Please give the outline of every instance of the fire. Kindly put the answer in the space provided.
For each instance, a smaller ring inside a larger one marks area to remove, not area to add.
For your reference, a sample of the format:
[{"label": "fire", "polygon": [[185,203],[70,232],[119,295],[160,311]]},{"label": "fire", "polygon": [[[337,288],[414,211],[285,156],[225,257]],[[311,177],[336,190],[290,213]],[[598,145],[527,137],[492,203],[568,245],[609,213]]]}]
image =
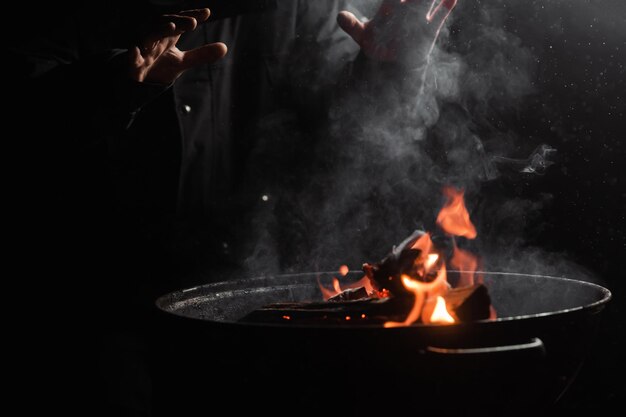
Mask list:
[{"label": "fire", "polygon": [[439,259],[439,255],[433,252],[433,246],[431,238],[429,233],[425,233],[413,244],[411,248],[420,250],[420,255],[415,261],[416,266],[420,271],[422,275],[427,275],[436,264]]},{"label": "fire", "polygon": [[430,254],[432,246],[432,241],[429,234],[427,232],[418,239],[416,241],[412,246],[412,249],[418,249],[420,250],[422,254]]},{"label": "fire", "polygon": [[[417,272],[424,281],[412,278],[406,275],[401,276],[402,283],[405,288],[413,293],[415,298],[413,307],[403,322],[385,322],[384,327],[393,327],[408,326],[420,319],[426,324],[449,324],[456,321],[447,310],[444,296],[449,287],[447,277],[445,263],[441,264],[433,281],[427,282],[426,278],[436,269],[440,259],[440,254],[436,253],[430,235],[426,233],[415,241],[411,248],[420,250],[420,254],[415,261]],[[454,236],[461,236],[472,239],[478,235],[471,221],[463,199],[464,192],[448,187],[443,190],[447,200],[437,216],[437,223],[447,233]],[[458,248],[454,241],[454,252],[450,264],[461,271],[461,278],[458,285],[472,285],[474,281],[474,275],[478,265],[477,258],[469,252]]]},{"label": "fire", "polygon": [[425,264],[426,271],[427,270],[428,270],[433,266],[434,266],[438,259],[439,259],[439,255],[435,254],[428,254]]},{"label": "fire", "polygon": [[329,289],[323,286],[319,280],[319,278],[317,278],[318,286],[319,287],[322,294],[324,300],[326,301],[337,294],[336,290]]},{"label": "fire", "polygon": [[448,199],[438,215],[437,220],[437,224],[447,233],[456,236],[461,236],[470,239],[474,239],[477,235],[476,230],[470,219],[469,214],[465,206],[463,197],[464,191],[458,191],[451,187],[446,187],[443,192]]},{"label": "fire", "polygon": [[[377,292],[374,288],[370,280],[367,276],[363,276],[362,278],[352,283],[341,284],[338,278],[333,277],[332,284],[333,288],[331,289],[324,287],[318,279],[318,284],[324,300],[326,301],[336,295],[348,289],[352,289],[364,287],[367,293],[371,295],[375,295],[381,298],[383,297],[382,293]],[[346,276],[349,272],[348,266],[344,265],[339,267],[339,271],[342,276]]]},{"label": "fire", "polygon": [[432,294],[436,294],[443,293],[447,289],[446,270],[445,265],[442,265],[438,272],[435,280],[431,282],[424,282],[412,279],[412,278],[406,275],[401,275],[403,286],[414,294],[415,298],[414,304],[406,319],[402,322],[396,322],[390,321],[383,324],[385,328],[399,327],[408,326],[415,322],[419,319],[423,309],[425,300]]},{"label": "fire", "polygon": [[[457,322],[446,306],[446,294],[450,287],[447,280],[447,272],[445,258],[437,252],[429,233],[424,233],[411,244],[411,249],[420,250],[413,263],[410,275],[403,274],[399,277],[403,287],[414,296],[413,306],[403,322],[389,321],[383,324],[387,328],[409,326],[420,320],[425,324],[451,324]],[[465,237],[473,240],[477,235],[476,228],[472,223],[463,199],[464,195],[463,190],[457,190],[451,187],[447,187],[443,191],[447,199],[437,217],[437,223],[448,235]],[[475,272],[478,267],[478,258],[466,250],[459,249],[453,239],[453,255],[449,262],[452,267],[459,270],[461,275],[458,286],[472,286],[476,280],[480,281],[481,277],[475,278]],[[333,277],[331,289],[323,287],[318,280],[325,301],[347,289],[364,287],[370,296],[385,297],[389,296],[389,292],[383,288],[378,291],[366,275],[359,280],[353,283],[342,285],[337,277]],[[341,276],[348,276],[349,270],[348,265],[341,265],[339,269]],[[345,321],[350,321],[353,317],[345,316]],[[366,319],[365,314],[360,314],[361,319]],[[495,310],[492,310],[492,317],[495,317]]]},{"label": "fire", "polygon": [[[477,235],[476,229],[472,223],[463,198],[465,192],[456,190],[451,187],[447,187],[443,190],[447,200],[437,217],[437,224],[446,232],[454,236],[461,236],[470,239],[474,239]],[[454,240],[454,251],[449,263],[452,267],[460,271],[460,279],[457,285],[462,286],[473,285],[475,280],[474,274],[478,267],[478,261],[476,257],[469,252],[458,248]]]},{"label": "fire", "polygon": [[430,318],[430,323],[454,323],[455,321],[454,319],[447,310],[445,300],[442,296],[437,296],[436,300],[436,304],[433,312]]},{"label": "fire", "polygon": [[333,288],[337,294],[341,293],[342,291],[341,287],[337,278],[333,278]]},{"label": "fire", "polygon": [[457,284],[458,287],[474,285],[475,281],[475,272],[478,267],[478,260],[474,255],[467,251],[458,248],[455,243],[453,256],[450,261],[450,265],[454,268],[460,271],[460,278]]}]

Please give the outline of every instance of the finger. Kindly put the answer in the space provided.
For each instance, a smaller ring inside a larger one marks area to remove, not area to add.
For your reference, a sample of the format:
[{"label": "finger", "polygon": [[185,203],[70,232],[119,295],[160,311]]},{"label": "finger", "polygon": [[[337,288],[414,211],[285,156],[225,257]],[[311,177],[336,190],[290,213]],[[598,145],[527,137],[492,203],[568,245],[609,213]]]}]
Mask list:
[{"label": "finger", "polygon": [[457,0],[435,0],[431,5],[426,17],[427,21],[429,22],[433,21],[434,17],[439,14],[439,23],[443,23],[452,10],[457,4]]},{"label": "finger", "polygon": [[142,50],[143,53],[149,53],[153,51],[156,47],[158,42],[166,38],[174,36],[181,33],[177,28],[175,24],[171,22],[164,22],[158,26],[153,33],[148,34],[141,42]]},{"label": "finger", "polygon": [[194,17],[188,16],[176,15],[173,14],[169,15],[164,15],[163,18],[165,21],[173,23],[177,29],[184,31],[190,31],[195,29],[197,25],[197,21]]},{"label": "finger", "polygon": [[227,45],[218,42],[210,44],[188,51],[184,52],[182,64],[183,68],[186,69],[203,64],[211,64],[217,61],[227,54]]},{"label": "finger", "polygon": [[337,17],[337,21],[342,30],[343,30],[350,36],[354,39],[357,44],[361,45],[363,40],[363,36],[365,28],[364,24],[357,19],[354,14],[346,11],[341,11]]},{"label": "finger", "polygon": [[137,68],[139,67],[143,64],[144,60],[142,56],[141,55],[140,50],[137,46],[130,48],[129,53],[129,58],[130,64],[133,68]]},{"label": "finger", "polygon": [[381,4],[377,13],[377,15],[382,15],[386,16],[392,13],[393,9],[399,4],[403,3],[407,0],[384,0]]},{"label": "finger", "polygon": [[142,56],[139,47],[132,47],[129,51],[129,64],[130,62],[129,74],[131,78],[136,81],[143,81],[143,65],[145,61]]},{"label": "finger", "polygon": [[191,17],[195,18],[198,22],[198,23],[206,21],[210,16],[211,12],[208,8],[204,8],[202,9],[188,10],[177,13],[178,15]]}]

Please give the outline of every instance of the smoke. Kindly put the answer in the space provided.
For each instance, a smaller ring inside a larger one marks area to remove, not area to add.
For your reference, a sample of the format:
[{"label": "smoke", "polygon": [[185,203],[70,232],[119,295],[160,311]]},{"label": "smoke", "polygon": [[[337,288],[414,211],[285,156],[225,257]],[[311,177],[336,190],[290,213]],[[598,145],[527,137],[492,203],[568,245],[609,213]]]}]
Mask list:
[{"label": "smoke", "polygon": [[[258,238],[246,262],[251,272],[331,270],[344,263],[357,270],[363,262],[379,260],[394,245],[417,228],[436,231],[434,221],[442,202],[441,191],[446,184],[466,189],[467,204],[479,233],[478,240],[465,245],[484,258],[485,269],[583,277],[589,275],[561,253],[550,254],[528,244],[527,235],[543,225],[540,213],[552,200],[551,194],[517,195],[514,191],[520,182],[537,181],[552,163],[554,148],[516,132],[515,127],[523,123],[519,111],[535,92],[536,57],[517,34],[507,31],[506,4],[460,1],[441,33],[428,60],[423,56],[431,44],[425,20],[426,3],[397,20],[403,39],[407,40],[406,60],[399,65],[378,63],[359,57],[344,75],[338,75],[337,62],[345,64],[355,57],[354,43],[345,37],[340,40],[341,47],[324,51],[313,61],[305,54],[296,56],[300,70],[291,72],[295,85],[308,87],[302,97],[325,90],[331,81],[343,77],[344,82],[333,92],[327,126],[299,139],[312,141],[305,149],[310,162],[300,167],[299,180],[283,185],[273,208],[273,221],[255,221]],[[379,1],[352,2],[371,18]],[[302,70],[309,65],[317,65],[316,71]],[[275,130],[267,140],[277,140]],[[257,214],[257,218],[266,218],[267,214]]]},{"label": "smoke", "polygon": [[[326,199],[321,207],[312,258],[329,269],[343,261],[357,267],[365,260],[378,259],[394,244],[419,226],[434,231],[434,220],[441,203],[441,188],[450,184],[468,190],[468,196],[478,195],[484,182],[500,175],[487,146],[495,142],[497,152],[510,151],[506,145],[498,142],[503,133],[495,125],[499,115],[515,109],[534,90],[531,82],[533,67],[532,55],[516,36],[503,30],[502,16],[486,7],[458,7],[442,31],[428,62],[423,58],[432,41],[432,32],[413,29],[425,25],[425,5],[395,22],[404,26],[399,32],[416,47],[400,69],[370,62],[360,63],[366,68],[356,69],[353,80],[331,111],[330,141],[318,154],[318,158],[331,158],[335,160],[324,182],[332,198]],[[367,78],[378,70],[384,75],[374,82]],[[365,86],[358,83],[364,79],[368,81]]]}]

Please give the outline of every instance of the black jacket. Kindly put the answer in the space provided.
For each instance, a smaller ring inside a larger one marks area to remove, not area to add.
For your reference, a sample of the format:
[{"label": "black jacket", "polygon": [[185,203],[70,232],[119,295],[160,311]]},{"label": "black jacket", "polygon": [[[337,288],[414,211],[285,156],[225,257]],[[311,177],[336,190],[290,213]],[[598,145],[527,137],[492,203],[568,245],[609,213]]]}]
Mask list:
[{"label": "black jacket", "polygon": [[179,48],[188,49],[219,40],[228,44],[229,54],[218,63],[189,70],[171,88],[128,81],[124,46],[130,35],[123,5],[87,3],[65,8],[54,6],[38,15],[34,29],[13,44],[10,53],[15,62],[15,120],[23,120],[20,138],[16,141],[24,160],[21,165],[27,184],[21,214],[35,238],[23,244],[26,254],[50,253],[44,271],[64,271],[68,284],[95,285],[100,299],[118,299],[122,291],[129,305],[150,304],[158,294],[195,282],[224,279],[227,271],[238,271],[254,253],[264,267],[246,270],[251,273],[282,268],[281,252],[295,252],[288,242],[281,248],[270,242],[280,241],[281,227],[290,227],[304,216],[292,197],[307,187],[314,168],[314,150],[327,135],[325,122],[329,106],[359,49],[338,27],[334,19],[343,2],[278,1],[276,9],[266,13],[245,15],[206,23],[180,39]]}]

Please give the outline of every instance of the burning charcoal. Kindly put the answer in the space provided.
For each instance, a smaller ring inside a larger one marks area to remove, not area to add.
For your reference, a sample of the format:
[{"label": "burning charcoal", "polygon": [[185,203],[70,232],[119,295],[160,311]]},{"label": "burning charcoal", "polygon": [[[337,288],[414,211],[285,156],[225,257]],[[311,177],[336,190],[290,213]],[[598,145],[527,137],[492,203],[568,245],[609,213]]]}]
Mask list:
[{"label": "burning charcoal", "polygon": [[[381,325],[390,321],[403,322],[413,303],[413,297],[371,298],[364,298],[353,300],[340,300],[340,294],[331,302],[274,303],[264,306],[248,314],[238,321],[249,323],[275,323],[297,325],[356,325],[371,324]],[[490,312],[490,299],[486,287],[481,284],[449,290],[444,297],[448,311],[453,315],[456,321],[464,322],[489,318]],[[347,290],[342,293],[364,295],[362,287],[351,290]],[[350,297],[355,295],[343,295]]]},{"label": "burning charcoal", "polygon": [[365,287],[359,287],[352,289],[347,289],[336,295],[326,301],[331,302],[347,301],[365,299],[370,298]]},{"label": "burning charcoal", "polygon": [[371,298],[352,301],[316,302],[286,303],[276,303],[267,305],[250,313],[238,321],[252,323],[273,323],[301,325],[336,324],[345,325],[382,324],[389,320],[400,320],[404,317],[406,308],[398,308],[396,300],[388,299],[376,299]]},{"label": "burning charcoal", "polygon": [[400,275],[405,274],[411,276],[415,276],[415,260],[422,252],[418,249],[413,249],[412,245],[426,233],[417,229],[414,233],[397,246],[394,246],[391,253],[378,263],[372,264],[367,263],[363,265],[363,270],[369,279],[377,285],[379,289],[387,289],[396,296],[407,293],[401,282]]},{"label": "burning charcoal", "polygon": [[465,322],[490,318],[490,310],[491,302],[487,287],[481,284],[474,285],[460,288],[450,289],[444,296],[448,310],[458,321]]}]

